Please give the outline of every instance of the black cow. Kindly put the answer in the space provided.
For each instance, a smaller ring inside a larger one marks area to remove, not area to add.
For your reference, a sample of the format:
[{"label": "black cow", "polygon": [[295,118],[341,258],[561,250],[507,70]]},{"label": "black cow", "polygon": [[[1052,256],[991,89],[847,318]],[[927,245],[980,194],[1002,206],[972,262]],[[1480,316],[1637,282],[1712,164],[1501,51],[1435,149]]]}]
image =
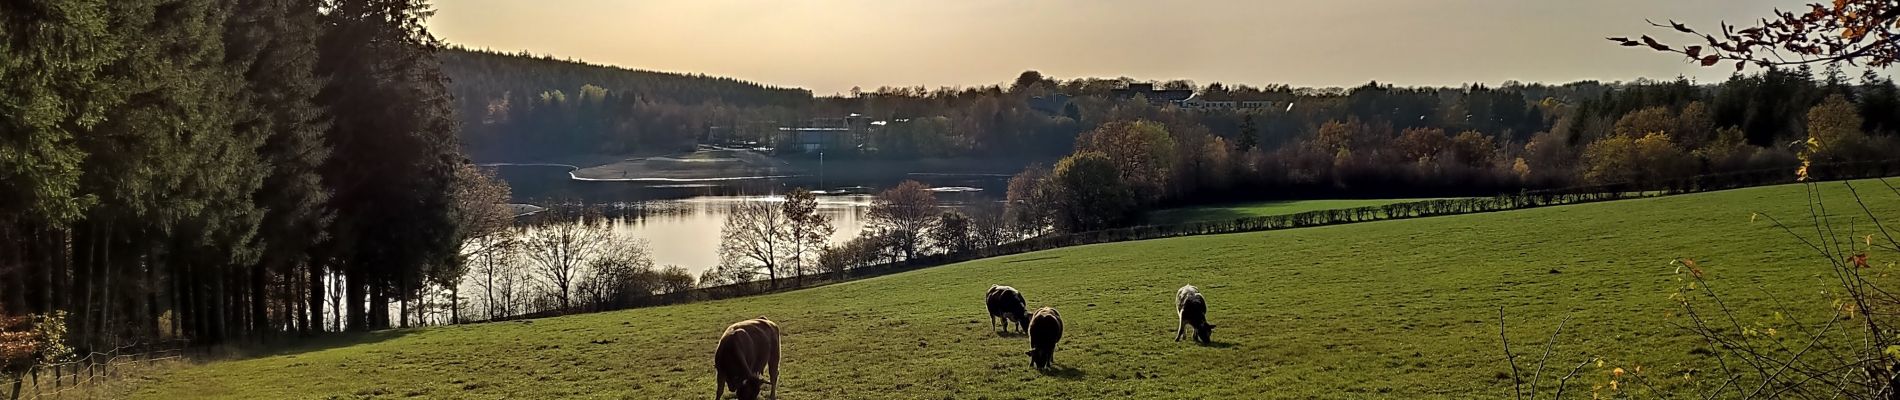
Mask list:
[{"label": "black cow", "polygon": [[999,317],[1003,319],[1002,327],[1004,332],[1008,332],[1009,325],[1013,320],[1018,326],[1019,331],[1025,331],[1029,322],[1026,310],[1026,303],[1021,293],[1014,288],[1009,286],[992,285],[986,294],[986,303],[993,331],[997,326],[996,322]]}]

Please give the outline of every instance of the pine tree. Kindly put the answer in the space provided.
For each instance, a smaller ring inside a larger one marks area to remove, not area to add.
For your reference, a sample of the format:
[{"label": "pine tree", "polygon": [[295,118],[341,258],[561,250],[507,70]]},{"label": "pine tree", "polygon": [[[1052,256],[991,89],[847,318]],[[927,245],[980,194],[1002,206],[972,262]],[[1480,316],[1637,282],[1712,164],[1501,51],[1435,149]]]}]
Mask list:
[{"label": "pine tree", "polygon": [[341,252],[335,256],[346,277],[348,329],[358,330],[390,326],[387,307],[391,299],[401,301],[422,290],[430,264],[452,261],[458,235],[450,196],[454,165],[464,161],[456,151],[454,111],[434,52],[441,46],[422,24],[431,11],[422,0],[325,0],[320,4],[326,29],[319,41],[318,74],[330,78],[319,94],[319,103],[328,107],[335,117],[327,136],[335,155],[323,167],[324,180],[334,191],[330,203],[337,213],[331,232]]},{"label": "pine tree", "polygon": [[[133,329],[114,325],[119,320],[147,321],[142,330],[156,330],[156,315],[130,316],[158,312],[155,306],[138,311],[133,305],[156,299],[157,281],[115,289],[118,282],[169,272],[175,310],[192,338],[219,341],[229,330],[224,314],[231,311],[223,272],[232,266],[248,263],[255,253],[249,244],[260,214],[249,198],[262,185],[263,165],[256,152],[264,137],[259,132],[234,130],[234,117],[248,111],[240,103],[240,79],[227,64],[220,33],[229,11],[222,2],[211,0],[146,0],[114,2],[112,7],[121,26],[112,27],[124,43],[125,56],[105,69],[110,85],[129,94],[125,105],[110,110],[104,121],[79,141],[90,152],[81,186],[101,202],[73,232],[75,256],[71,303],[75,311],[71,331],[76,342],[96,344]],[[127,262],[142,257],[148,262]]]},{"label": "pine tree", "polygon": [[17,246],[0,253],[0,300],[16,313],[49,311],[54,307],[55,269],[59,264],[50,259],[56,245],[35,238],[64,228],[86,210],[91,201],[78,190],[84,151],[76,139],[103,119],[106,110],[122,101],[100,77],[103,68],[118,58],[118,47],[110,29],[110,10],[100,0],[0,2],[0,46],[0,133],[0,180],[0,245]]},{"label": "pine tree", "polygon": [[305,329],[322,326],[322,264],[311,257],[316,243],[322,240],[330,215],[324,205],[328,196],[318,171],[330,153],[324,138],[328,125],[325,113],[313,102],[323,82],[315,76],[317,25],[317,6],[314,0],[238,0],[235,12],[226,27],[227,57],[234,70],[244,73],[245,95],[251,110],[237,122],[238,130],[255,130],[267,136],[260,153],[270,169],[262,190],[256,193],[256,207],[266,210],[254,245],[262,249],[258,262],[247,269],[250,297],[247,306],[254,331],[266,331],[289,321],[270,321],[267,314],[271,284],[305,288],[311,296],[298,296],[296,290],[286,290],[278,296],[287,315],[297,301],[308,301],[303,315],[291,316]]},{"label": "pine tree", "polygon": [[1243,116],[1236,145],[1237,151],[1243,153],[1252,149],[1258,145],[1258,129],[1255,123],[1253,114],[1250,113]]}]

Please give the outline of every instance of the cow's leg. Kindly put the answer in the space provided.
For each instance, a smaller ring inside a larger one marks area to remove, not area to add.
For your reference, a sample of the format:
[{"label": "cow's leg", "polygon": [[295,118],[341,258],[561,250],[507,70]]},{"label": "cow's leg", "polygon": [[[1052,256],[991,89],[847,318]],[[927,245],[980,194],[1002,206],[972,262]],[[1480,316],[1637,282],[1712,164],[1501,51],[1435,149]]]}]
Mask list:
[{"label": "cow's leg", "polygon": [[717,376],[716,379],[716,388],[714,400],[719,400],[723,393],[725,389],[725,375],[722,370]]},{"label": "cow's leg", "polygon": [[777,399],[776,394],[776,390],[778,386],[780,359],[780,353],[778,348],[774,347],[771,352],[768,362],[770,381],[772,387],[770,396],[773,400]]},{"label": "cow's leg", "polygon": [[1185,333],[1185,327],[1186,325],[1184,321],[1181,321],[1177,328],[1177,336],[1175,340],[1177,342],[1181,341]]}]

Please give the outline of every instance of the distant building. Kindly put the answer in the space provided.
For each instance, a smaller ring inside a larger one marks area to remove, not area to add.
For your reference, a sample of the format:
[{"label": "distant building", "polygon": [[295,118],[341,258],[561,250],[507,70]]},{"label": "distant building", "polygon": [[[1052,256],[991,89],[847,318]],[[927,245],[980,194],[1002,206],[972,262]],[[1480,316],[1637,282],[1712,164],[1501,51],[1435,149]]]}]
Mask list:
[{"label": "distant building", "polygon": [[1272,108],[1285,102],[1256,95],[1238,95],[1226,92],[1216,92],[1214,93],[1198,93],[1182,101],[1178,104],[1184,108],[1204,110],[1264,109]]},{"label": "distant building", "polygon": [[1144,98],[1150,103],[1156,105],[1174,104],[1178,105],[1194,95],[1194,90],[1176,89],[1167,89],[1157,90],[1152,83],[1131,83],[1125,88],[1112,90],[1111,94],[1118,100],[1125,100],[1140,97]]},{"label": "distant building", "polygon": [[801,152],[812,153],[842,148],[855,148],[856,137],[852,129],[844,127],[780,127],[781,136],[789,139],[789,147]]},{"label": "distant building", "polygon": [[867,138],[872,134],[885,128],[890,122],[871,118],[857,113],[853,113],[843,117],[824,117],[812,118],[801,126],[777,127],[780,151],[785,152],[815,153],[830,151],[855,151],[862,150]]}]

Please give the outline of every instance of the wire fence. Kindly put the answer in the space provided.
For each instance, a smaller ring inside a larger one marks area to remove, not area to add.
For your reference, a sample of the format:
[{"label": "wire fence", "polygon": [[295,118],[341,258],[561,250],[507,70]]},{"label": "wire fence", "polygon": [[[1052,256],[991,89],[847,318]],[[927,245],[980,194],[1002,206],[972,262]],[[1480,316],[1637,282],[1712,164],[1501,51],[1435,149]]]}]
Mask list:
[{"label": "wire fence", "polygon": [[0,380],[0,393],[6,394],[8,399],[27,399],[58,398],[74,392],[96,388],[99,384],[119,377],[128,368],[184,358],[189,348],[187,341],[173,340],[127,345],[104,351],[93,351],[73,355],[59,362],[36,363],[7,371]]},{"label": "wire fence", "polygon": [[[723,299],[802,289],[979,259],[1083,245],[1188,236],[1255,232],[1365,222],[1469,214],[1694,193],[1797,182],[1792,167],[1784,167],[1612,184],[1523,191],[1493,196],[1426,200],[1363,207],[1313,211],[1282,215],[1248,217],[1225,220],[1138,226],[1085,232],[1048,234],[985,248],[921,256],[911,259],[849,268],[841,271],[696,288],[680,292],[508,316],[480,322],[516,320]],[[1808,169],[1810,180],[1862,179],[1900,175],[1900,159],[1862,162],[1817,164]]]}]

